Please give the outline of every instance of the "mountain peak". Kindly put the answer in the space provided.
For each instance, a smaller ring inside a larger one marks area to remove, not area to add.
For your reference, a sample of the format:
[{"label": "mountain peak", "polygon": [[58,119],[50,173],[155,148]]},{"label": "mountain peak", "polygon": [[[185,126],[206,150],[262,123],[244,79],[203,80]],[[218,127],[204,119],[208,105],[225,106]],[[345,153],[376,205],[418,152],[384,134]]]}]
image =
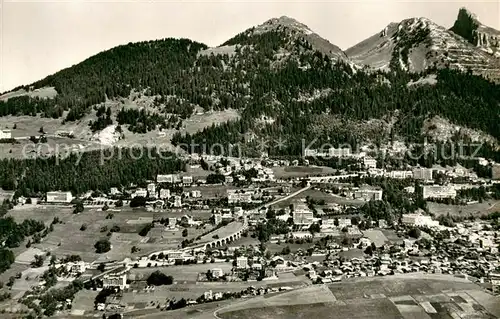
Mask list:
[{"label": "mountain peak", "polygon": [[[497,61],[486,53],[477,43],[482,43],[481,37],[475,44],[473,34],[482,34],[471,27],[476,25],[472,17],[464,10],[459,15],[459,30],[455,31],[456,25],[451,31],[426,18],[411,18],[403,20],[399,23],[391,23],[379,33],[346,50],[346,55],[356,63],[369,66],[376,69],[388,70],[396,68],[401,68],[413,72],[419,72],[431,67],[448,67],[461,70],[471,69],[475,73],[496,79],[500,77]],[[458,32],[466,30],[472,36],[468,38],[464,36],[465,32]]]},{"label": "mountain peak", "polygon": [[258,29],[265,29],[267,32],[270,28],[275,29],[281,27],[283,27],[306,34],[310,34],[314,33],[308,26],[304,24],[293,18],[286,16],[282,16],[278,18],[272,18],[268,20],[262,24],[255,28]]},{"label": "mountain peak", "polygon": [[500,57],[500,31],[482,24],[478,19],[476,15],[464,7],[460,9],[456,20],[453,26],[450,30],[465,39],[472,44],[480,48],[484,51],[496,57]]},{"label": "mountain peak", "polygon": [[344,52],[337,46],[331,43],[314,32],[306,25],[293,18],[286,16],[282,16],[278,18],[272,18],[257,26],[250,28],[234,37],[222,44],[222,46],[229,45],[235,45],[252,44],[252,38],[258,36],[271,32],[276,32],[281,34],[277,36],[283,38],[282,40],[287,41],[289,46],[293,43],[302,43],[306,44],[307,50],[318,51],[327,56],[336,60],[340,60],[347,61],[348,59]]},{"label": "mountain peak", "polygon": [[478,21],[477,15],[465,7],[461,7],[459,10],[459,12],[458,16],[464,15],[469,17],[477,21]]}]

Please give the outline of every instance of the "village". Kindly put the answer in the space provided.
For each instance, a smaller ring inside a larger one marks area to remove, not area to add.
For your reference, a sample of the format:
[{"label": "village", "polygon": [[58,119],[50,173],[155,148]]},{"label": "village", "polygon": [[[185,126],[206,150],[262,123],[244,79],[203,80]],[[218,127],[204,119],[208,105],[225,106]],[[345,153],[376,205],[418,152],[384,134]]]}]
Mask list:
[{"label": "village", "polygon": [[[349,150],[331,149],[325,154],[309,151],[304,158],[291,161],[266,158],[242,159],[203,155],[186,155],[186,172],[156,175],[156,180],[126,187],[111,187],[107,193],[91,192],[84,194],[56,191],[48,192],[44,198],[17,198],[13,212],[22,212],[32,207],[69,209],[68,218],[83,234],[94,228],[96,232],[87,239],[95,240],[94,253],[60,255],[60,244],[45,249],[43,237],[35,253],[23,255],[30,268],[9,278],[10,286],[18,291],[14,299],[30,309],[36,308],[40,294],[56,284],[80,281],[93,298],[85,303],[80,302],[79,292],[54,302],[54,312],[75,314],[152,312],[177,309],[208,302],[268,294],[312,285],[339,282],[359,277],[377,277],[419,273],[456,276],[474,282],[493,294],[500,291],[499,212],[494,210],[475,216],[471,213],[450,214],[443,208],[496,206],[499,201],[499,165],[479,158],[479,165],[492,167],[492,178],[478,177],[477,173],[460,165],[445,167],[435,165],[430,168],[416,167],[400,170],[382,169],[374,158],[364,154],[351,154]],[[348,159],[350,165],[336,170],[310,164],[317,155]],[[106,216],[104,226],[102,219],[78,226],[76,220],[90,214]],[[135,234],[124,233],[124,228],[133,227]],[[30,275],[35,269],[41,269],[34,279]],[[396,209],[406,211],[398,217]],[[119,224],[119,216],[128,216]],[[59,227],[52,221],[51,228]]]}]

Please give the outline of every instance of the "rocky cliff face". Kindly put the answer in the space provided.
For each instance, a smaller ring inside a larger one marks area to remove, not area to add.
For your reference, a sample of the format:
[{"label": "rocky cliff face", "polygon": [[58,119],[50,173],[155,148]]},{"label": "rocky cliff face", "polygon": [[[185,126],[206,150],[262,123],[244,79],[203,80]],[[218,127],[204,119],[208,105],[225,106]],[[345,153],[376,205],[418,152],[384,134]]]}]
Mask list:
[{"label": "rocky cliff face", "polygon": [[442,68],[447,67],[464,71],[470,70],[476,74],[480,74],[494,80],[500,79],[500,67],[499,60],[468,40],[474,40],[474,34],[478,34],[475,30],[484,30],[479,28],[473,29],[470,23],[463,23],[462,34],[460,35],[434,23],[430,20],[425,18],[410,18],[397,23],[392,23],[375,35],[346,50],[346,54],[353,62],[373,68],[386,70],[399,68],[413,72],[419,72],[430,67]]},{"label": "rocky cliff face", "polygon": [[500,31],[482,24],[475,15],[463,7],[459,12],[457,19],[450,30],[461,36],[474,45],[486,52],[500,59]]}]

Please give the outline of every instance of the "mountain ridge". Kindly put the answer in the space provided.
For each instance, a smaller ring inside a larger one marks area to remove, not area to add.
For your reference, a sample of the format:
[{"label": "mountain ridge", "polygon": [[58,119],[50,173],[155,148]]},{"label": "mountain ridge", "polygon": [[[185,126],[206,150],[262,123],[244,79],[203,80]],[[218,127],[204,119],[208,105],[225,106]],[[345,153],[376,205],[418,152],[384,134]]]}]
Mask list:
[{"label": "mountain ridge", "polygon": [[317,34],[306,25],[293,18],[286,16],[282,16],[278,18],[272,18],[259,25],[250,28],[238,34],[234,37],[224,42],[221,46],[232,45],[236,43],[234,42],[245,40],[245,37],[250,37],[261,34],[271,32],[284,32],[291,36],[295,40],[300,40],[308,43],[311,45],[311,49],[314,49],[333,58],[343,60],[347,60],[347,57],[343,51],[337,46],[331,43]]},{"label": "mountain ridge", "polygon": [[442,68],[447,67],[466,71],[470,69],[476,74],[482,75],[493,80],[500,80],[500,66],[499,61],[470,43],[464,38],[454,33],[426,18],[407,18],[398,23],[391,23],[381,31],[346,50],[346,55],[356,63],[376,69],[388,70],[400,68],[414,72],[420,72],[427,68],[432,67]]},{"label": "mountain ridge", "polygon": [[[151,138],[161,133],[176,145],[205,142],[209,144],[224,143],[234,145],[242,142],[250,135],[256,137],[245,147],[249,151],[256,150],[258,139],[288,137],[290,145],[281,150],[268,150],[277,154],[300,154],[300,141],[318,139],[332,143],[386,143],[397,140],[415,143],[428,135],[423,126],[428,119],[438,116],[455,125],[481,131],[496,139],[500,137],[497,85],[452,64],[464,65],[471,60],[476,68],[473,73],[480,74],[477,67],[487,63],[492,57],[463,38],[425,18],[410,18],[398,23],[392,23],[372,37],[363,41],[355,48],[361,53],[353,54],[354,49],[344,52],[295,19],[280,16],[238,34],[215,48],[187,39],[167,39],[127,44],[99,53],[72,67],[63,70],[34,83],[33,90],[51,87],[57,94],[48,98],[37,97],[28,86],[26,96],[16,96],[0,102],[0,115],[37,115],[68,123],[81,123],[94,133],[116,125],[130,138],[133,133]],[[223,123],[204,128],[200,131],[183,134],[186,121],[194,115],[230,109],[239,115]],[[378,58],[364,63],[367,67],[359,67],[351,60],[353,56],[362,61],[361,55]],[[380,128],[363,130],[371,122],[382,123],[379,134],[374,134]],[[371,68],[377,61],[383,64]],[[500,70],[493,65],[494,72]]]}]

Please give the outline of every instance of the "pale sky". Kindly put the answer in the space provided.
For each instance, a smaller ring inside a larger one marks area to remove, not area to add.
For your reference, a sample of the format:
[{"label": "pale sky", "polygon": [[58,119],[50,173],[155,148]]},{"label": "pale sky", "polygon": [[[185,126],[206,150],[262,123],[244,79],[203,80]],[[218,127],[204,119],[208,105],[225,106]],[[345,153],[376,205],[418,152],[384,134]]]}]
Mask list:
[{"label": "pale sky", "polygon": [[378,0],[338,1],[327,0],[319,1],[160,1],[132,0],[128,1],[56,0],[47,1],[35,0],[0,0],[0,92],[38,80],[61,69],[77,63],[94,54],[121,44],[132,42],[170,37],[183,37],[202,42],[210,46],[216,46],[238,33],[274,17],[285,15],[292,17],[309,26],[312,30],[340,47],[345,49],[382,30],[387,24],[411,17],[426,17],[445,27],[451,27],[458,13],[458,9],[464,6],[476,14],[482,23],[500,30],[500,0],[478,1],[412,1]]}]

